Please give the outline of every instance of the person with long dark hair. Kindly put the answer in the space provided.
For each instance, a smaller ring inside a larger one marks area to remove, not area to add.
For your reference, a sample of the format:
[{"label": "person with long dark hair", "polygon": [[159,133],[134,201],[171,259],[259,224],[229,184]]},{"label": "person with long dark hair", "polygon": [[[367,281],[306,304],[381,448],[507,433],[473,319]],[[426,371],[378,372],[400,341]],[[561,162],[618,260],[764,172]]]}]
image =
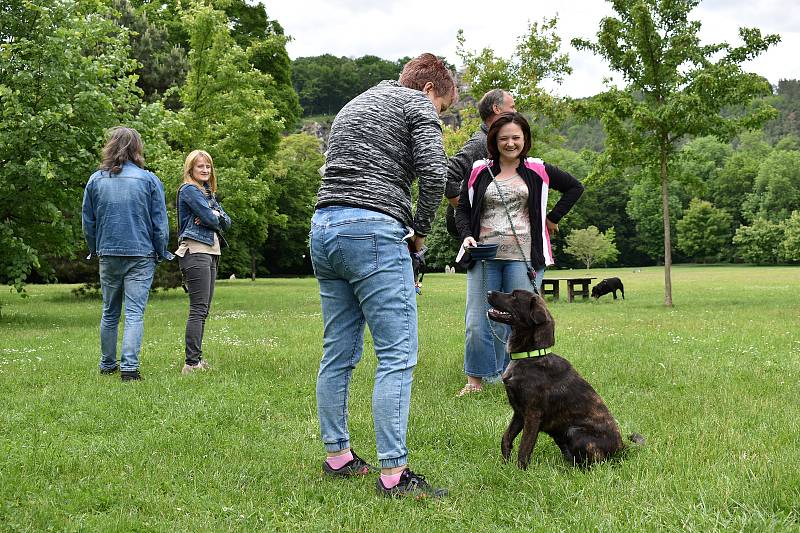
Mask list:
[{"label": "person with long dark hair", "polygon": [[[554,263],[549,237],[557,231],[559,222],[583,193],[583,185],[570,174],[538,159],[527,157],[532,145],[530,126],[522,113],[502,113],[492,124],[487,133],[487,147],[490,159],[476,161],[468,179],[463,181],[456,216],[456,225],[463,245],[458,260],[467,270],[466,334],[464,364],[467,381],[459,396],[480,391],[483,382],[497,382],[510,359],[505,347],[508,331],[506,326],[489,324],[487,317],[487,291],[509,292],[515,289],[540,289],[545,268]],[[475,261],[468,251],[479,243],[498,245],[495,258]],[[551,188],[561,192],[561,198],[548,213],[548,193]]]},{"label": "person with long dark hair", "polygon": [[217,180],[212,158],[206,151],[194,150],[185,159],[182,183],[178,190],[176,204],[179,228],[179,247],[175,253],[179,258],[179,264],[185,285],[189,295],[189,311],[185,334],[185,362],[181,374],[187,374],[197,370],[206,370],[210,368],[202,353],[202,343],[205,325],[213,296],[221,251],[227,244],[221,233],[231,227],[231,220],[216,198]]},{"label": "person with long dark hair", "polygon": [[[103,306],[100,328],[100,374],[111,374],[119,370],[123,381],[141,380],[139,359],[144,328],[143,319],[157,262],[164,259],[171,260],[174,256],[167,250],[169,231],[163,184],[155,174],[144,169],[143,144],[139,133],[131,128],[120,126],[110,129],[102,156],[102,162],[98,170],[90,177],[85,189],[82,210],[82,226],[90,257],[96,254],[99,258],[99,269]],[[120,361],[117,362],[118,327],[124,301],[125,318]]]}]

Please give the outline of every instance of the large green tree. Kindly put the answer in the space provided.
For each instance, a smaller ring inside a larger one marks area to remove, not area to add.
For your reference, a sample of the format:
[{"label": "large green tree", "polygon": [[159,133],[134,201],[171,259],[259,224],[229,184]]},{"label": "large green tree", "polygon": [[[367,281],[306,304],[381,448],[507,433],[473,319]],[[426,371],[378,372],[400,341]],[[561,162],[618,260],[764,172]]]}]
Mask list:
[{"label": "large green tree", "polygon": [[183,107],[176,117],[184,127],[170,133],[185,152],[197,148],[206,149],[213,157],[220,183],[220,195],[227,211],[231,213],[234,224],[228,236],[231,247],[223,261],[223,268],[240,274],[254,272],[260,248],[266,238],[269,225],[280,220],[275,193],[271,189],[276,175],[270,157],[276,152],[284,124],[268,95],[273,81],[271,77],[251,65],[247,53],[232,38],[225,14],[205,5],[197,4],[185,15],[185,24],[190,33],[190,67],[186,82],[180,93]]},{"label": "large green tree", "polygon": [[321,178],[319,171],[324,161],[317,138],[307,134],[301,133],[283,137],[275,157],[278,167],[277,174],[273,187],[277,202],[277,210],[283,221],[270,229],[269,236],[263,248],[263,263],[268,274],[307,271],[310,260],[308,256],[308,232],[316,201],[316,194]]},{"label": "large green tree", "polygon": [[677,248],[685,253],[688,257],[704,261],[710,258],[716,260],[732,257],[730,246],[732,235],[732,216],[724,210],[715,208],[710,202],[694,198],[690,203],[683,216],[676,224],[677,232]]},{"label": "large green tree", "polygon": [[561,39],[556,29],[558,20],[556,16],[539,22],[529,23],[527,33],[519,37],[514,53],[508,58],[498,57],[492,49],[486,48],[478,52],[466,48],[466,38],[463,31],[459,30],[457,37],[458,44],[457,53],[465,66],[464,80],[468,86],[471,96],[478,99],[489,90],[498,88],[510,91],[515,97],[517,109],[533,114],[535,125],[544,117],[551,119],[561,117],[563,110],[561,102],[546,91],[542,86],[543,80],[550,80],[560,84],[564,77],[572,72],[567,54],[561,52]]},{"label": "large green tree", "polygon": [[39,0],[8,0],[0,9],[0,170],[0,282],[14,284],[19,292],[33,268],[46,278],[51,272],[50,257],[71,257],[81,244],[80,211],[83,185],[96,167],[98,148],[103,143],[103,130],[129,117],[127,111],[140,101],[132,72],[136,65],[128,56],[128,34],[113,22],[108,6],[102,1]]},{"label": "large green tree", "polygon": [[[699,0],[609,0],[617,15],[603,18],[596,42],[575,38],[572,44],[579,49],[592,51],[606,59],[611,69],[621,75],[627,85],[622,89],[612,88],[584,105],[582,111],[600,118],[607,134],[607,147],[604,164],[619,166],[642,166],[653,170],[659,177],[662,201],[665,286],[665,306],[673,305],[671,277],[672,254],[669,192],[670,164],[681,142],[687,137],[713,134],[727,141],[742,129],[759,127],[774,115],[774,110],[765,103],[748,105],[755,97],[771,94],[771,87],[762,77],[742,71],[741,64],[752,59],[780,40],[778,35],[763,36],[757,28],[741,28],[738,33],[743,42],[741,46],[732,46],[727,43],[702,45],[699,38],[700,22],[689,19],[690,12],[698,5]],[[722,111],[733,106],[742,111],[723,115]]]},{"label": "large green tree", "polygon": [[793,211],[800,209],[800,151],[776,149],[762,160],[753,187],[752,193],[748,195],[743,208],[746,217],[751,221],[760,218],[779,222],[788,218]]}]

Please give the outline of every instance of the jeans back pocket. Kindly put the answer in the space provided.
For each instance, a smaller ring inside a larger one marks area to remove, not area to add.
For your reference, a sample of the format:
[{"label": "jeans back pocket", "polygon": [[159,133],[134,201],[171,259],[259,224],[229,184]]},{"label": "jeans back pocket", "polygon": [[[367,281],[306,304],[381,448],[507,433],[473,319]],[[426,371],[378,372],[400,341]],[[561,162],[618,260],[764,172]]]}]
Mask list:
[{"label": "jeans back pocket", "polygon": [[375,271],[378,265],[377,237],[373,234],[352,235],[342,234],[336,236],[338,255],[346,271],[357,278],[362,278]]}]

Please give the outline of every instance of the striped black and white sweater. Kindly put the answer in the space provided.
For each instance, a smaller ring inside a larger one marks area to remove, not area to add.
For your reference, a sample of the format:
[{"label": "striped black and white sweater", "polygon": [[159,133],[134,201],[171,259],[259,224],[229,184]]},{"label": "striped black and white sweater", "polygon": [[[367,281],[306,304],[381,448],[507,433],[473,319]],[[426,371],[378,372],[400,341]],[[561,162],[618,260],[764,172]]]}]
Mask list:
[{"label": "striped black and white sweater", "polygon": [[[430,230],[433,219],[442,197],[446,179],[446,156],[443,148],[441,123],[432,103],[422,92],[404,87],[395,81],[383,81],[355,98],[343,107],[332,124],[323,179],[318,194],[317,208],[333,205],[355,206],[384,213],[413,228],[418,235],[426,235]],[[412,217],[411,184],[418,178],[419,193],[415,212]]]}]

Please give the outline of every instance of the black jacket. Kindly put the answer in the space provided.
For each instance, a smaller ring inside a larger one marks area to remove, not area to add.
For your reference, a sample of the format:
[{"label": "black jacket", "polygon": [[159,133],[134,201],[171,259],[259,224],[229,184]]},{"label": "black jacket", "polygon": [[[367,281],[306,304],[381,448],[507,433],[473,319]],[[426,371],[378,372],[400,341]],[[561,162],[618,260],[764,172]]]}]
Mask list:
[{"label": "black jacket", "polygon": [[[550,212],[545,215],[551,222],[558,223],[569,211],[583,193],[584,187],[578,180],[568,173],[537,159],[527,158],[517,167],[517,172],[528,187],[528,206],[530,221],[531,241],[530,260],[535,270],[554,264],[548,234],[545,224],[545,217],[541,210],[542,201],[551,188],[561,192],[562,196]],[[485,163],[479,160],[474,166],[471,176],[463,182],[458,206],[455,214],[456,224],[461,240],[471,236],[477,241],[480,239],[480,224],[483,199],[486,190],[492,179]],[[474,261],[466,252],[459,263],[469,269],[474,265]],[[499,171],[499,165],[492,163],[492,172],[496,175]],[[548,185],[539,173],[543,169],[549,179]]]}]

